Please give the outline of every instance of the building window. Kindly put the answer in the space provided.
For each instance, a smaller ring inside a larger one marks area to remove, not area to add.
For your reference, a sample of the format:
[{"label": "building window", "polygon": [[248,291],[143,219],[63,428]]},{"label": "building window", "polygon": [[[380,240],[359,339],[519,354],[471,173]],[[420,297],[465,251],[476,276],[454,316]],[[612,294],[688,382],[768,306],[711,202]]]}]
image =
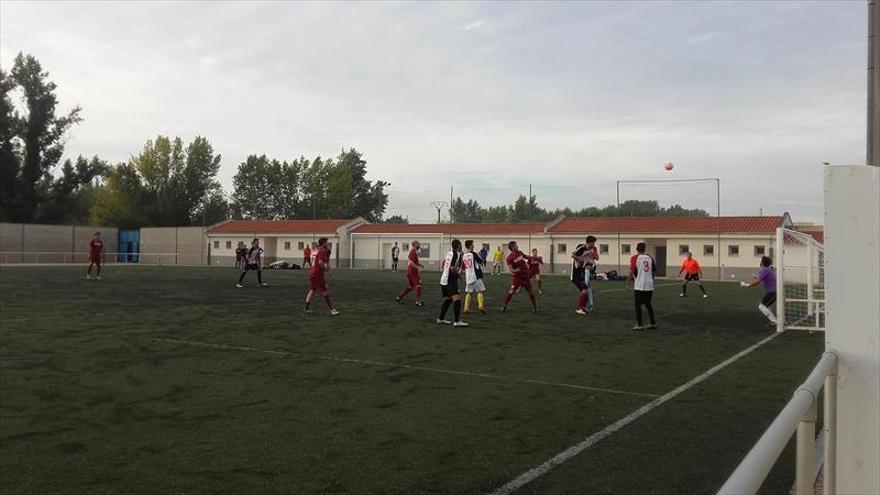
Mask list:
[{"label": "building window", "polygon": [[599,253],[602,254],[608,254],[609,250],[609,245],[607,244],[600,244],[599,247]]},{"label": "building window", "polygon": [[297,249],[301,251],[304,250],[305,246],[305,243],[301,241],[297,243]]},{"label": "building window", "polygon": [[561,243],[557,244],[557,253],[559,254],[563,254],[567,253],[567,245],[564,243]]},{"label": "building window", "polygon": [[230,241],[226,241],[225,244],[226,249],[231,249],[232,247],[232,242]]},{"label": "building window", "polygon": [[629,244],[622,244],[621,246],[621,250],[622,254],[630,254],[631,252],[631,245]]},{"label": "building window", "polygon": [[714,245],[703,245],[703,255],[706,256],[714,256]]},{"label": "building window", "polygon": [[754,246],[754,255],[757,256],[762,256],[762,257],[766,254],[766,250],[765,246],[761,245],[758,245]]},{"label": "building window", "polygon": [[738,256],[739,254],[739,246],[737,245],[729,245],[728,250],[728,255],[731,256]]},{"label": "building window", "polygon": [[215,249],[219,249],[219,245],[220,245],[219,241],[215,240],[214,242],[213,240],[213,248]]},{"label": "building window", "polygon": [[410,248],[409,244],[408,242],[404,242],[403,245],[402,250],[406,252],[408,252]]},{"label": "building window", "polygon": [[285,241],[284,244],[284,250],[289,251],[291,247],[291,242],[287,241]]},{"label": "building window", "polygon": [[679,255],[683,256],[687,254],[690,250],[689,245],[679,245],[678,249],[679,253]]},{"label": "building window", "polygon": [[420,245],[419,256],[425,258],[430,258],[430,244],[428,243],[423,243],[421,244]]}]

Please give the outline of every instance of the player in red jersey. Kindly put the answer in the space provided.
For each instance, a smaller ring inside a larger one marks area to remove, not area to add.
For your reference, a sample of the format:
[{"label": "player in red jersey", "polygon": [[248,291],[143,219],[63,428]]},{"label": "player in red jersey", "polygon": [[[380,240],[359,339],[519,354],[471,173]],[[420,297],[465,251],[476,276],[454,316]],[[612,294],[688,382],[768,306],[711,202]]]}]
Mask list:
[{"label": "player in red jersey", "polygon": [[329,269],[329,263],[331,248],[331,244],[325,236],[318,239],[318,245],[313,252],[312,266],[310,272],[310,289],[306,297],[305,304],[305,314],[312,314],[310,307],[313,295],[316,292],[324,298],[327,305],[330,310],[330,314],[334,316],[339,314],[339,311],[334,308],[330,297],[329,290],[324,276]]},{"label": "player in red jersey", "polygon": [[534,313],[538,313],[538,305],[529,280],[529,267],[525,255],[519,250],[516,241],[509,241],[508,246],[510,252],[506,260],[508,268],[512,275],[512,280],[511,285],[506,295],[501,311],[506,311],[508,303],[516,292],[521,288],[525,289],[532,303]]},{"label": "player in red jersey", "polygon": [[542,257],[538,255],[538,251],[536,248],[531,250],[531,255],[527,259],[529,267],[529,278],[535,278],[537,282],[539,295],[543,295],[543,284],[540,269],[540,265],[544,264]]},{"label": "player in red jersey", "polygon": [[397,302],[402,304],[405,296],[414,289],[416,293],[416,306],[423,306],[422,297],[422,289],[420,277],[420,273],[424,268],[419,259],[420,242],[414,239],[411,244],[411,248],[408,255],[407,269],[406,273],[407,281],[407,286],[396,299]]},{"label": "player in red jersey", "polygon": [[102,265],[102,261],[104,245],[100,232],[96,232],[89,243],[89,257],[90,263],[87,274],[87,279],[91,278],[92,267],[97,266],[97,279],[101,280]]}]

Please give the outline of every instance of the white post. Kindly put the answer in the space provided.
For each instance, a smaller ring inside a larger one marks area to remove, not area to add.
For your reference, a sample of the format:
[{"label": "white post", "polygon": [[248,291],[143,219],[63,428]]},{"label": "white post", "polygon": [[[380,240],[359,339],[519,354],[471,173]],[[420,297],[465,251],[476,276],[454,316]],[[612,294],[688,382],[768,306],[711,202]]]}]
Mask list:
[{"label": "white post", "polygon": [[807,296],[807,315],[811,317],[814,313],[814,295],[814,286],[813,273],[814,265],[813,261],[814,249],[812,244],[808,238],[806,243],[807,259],[806,274]]},{"label": "white post", "polygon": [[836,459],[836,413],[837,391],[837,364],[834,369],[825,379],[824,392],[823,425],[825,443],[824,448],[823,479],[823,495],[835,495]]},{"label": "white post", "polygon": [[815,425],[817,417],[817,403],[815,395],[807,412],[801,419],[797,428],[796,451],[796,489],[795,493],[798,495],[813,495],[815,480],[814,476],[815,458]]},{"label": "white post", "polygon": [[[835,492],[880,494],[880,362],[880,282],[880,167],[856,166],[824,166],[826,294],[826,347],[839,355],[837,390]],[[855,268],[859,275],[853,276]]]},{"label": "white post", "polygon": [[776,233],[776,254],[778,259],[773,261],[776,268],[776,280],[777,298],[776,302],[777,324],[777,332],[783,332],[785,329],[785,304],[784,281],[784,267],[785,261],[784,248],[785,244],[784,240],[785,234],[784,228],[777,228]]}]

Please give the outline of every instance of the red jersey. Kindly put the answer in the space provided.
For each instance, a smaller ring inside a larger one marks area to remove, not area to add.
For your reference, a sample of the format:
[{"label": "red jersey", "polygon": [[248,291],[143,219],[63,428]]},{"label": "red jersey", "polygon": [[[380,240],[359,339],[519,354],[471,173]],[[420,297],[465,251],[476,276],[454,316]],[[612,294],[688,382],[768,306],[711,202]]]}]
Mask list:
[{"label": "red jersey", "polygon": [[407,274],[418,274],[418,269],[421,265],[419,259],[418,252],[415,248],[411,248],[409,252],[408,257]]},{"label": "red jersey", "polygon": [[308,246],[304,249],[303,253],[304,259],[311,259],[312,250]]},{"label": "red jersey", "polygon": [[310,277],[323,278],[329,261],[329,257],[326,249],[319,247],[313,253],[312,265],[310,271]]},{"label": "red jersey", "polygon": [[512,273],[514,278],[525,279],[529,278],[529,271],[528,262],[522,252],[517,250],[518,251],[513,251],[508,255],[506,260],[508,267],[510,267],[511,271],[516,270],[516,273]]},{"label": "red jersey", "polygon": [[541,256],[528,256],[527,260],[529,268],[529,276],[532,277],[540,273],[540,265],[543,264],[543,260]]},{"label": "red jersey", "polygon": [[104,244],[102,240],[93,238],[89,244],[89,254],[91,259],[97,259],[100,255],[103,249]]}]

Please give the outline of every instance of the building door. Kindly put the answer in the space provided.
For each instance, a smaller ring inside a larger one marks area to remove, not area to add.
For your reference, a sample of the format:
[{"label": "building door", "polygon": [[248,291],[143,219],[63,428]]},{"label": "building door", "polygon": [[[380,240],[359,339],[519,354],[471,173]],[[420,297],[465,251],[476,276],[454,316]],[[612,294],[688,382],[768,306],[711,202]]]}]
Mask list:
[{"label": "building door", "polygon": [[390,269],[392,261],[391,256],[391,249],[393,245],[392,243],[382,243],[382,263],[380,268],[385,269]]},{"label": "building door", "polygon": [[656,249],[655,263],[657,264],[657,270],[656,275],[660,277],[666,277],[666,269],[667,265],[666,261],[667,247],[665,246],[657,246]]}]

